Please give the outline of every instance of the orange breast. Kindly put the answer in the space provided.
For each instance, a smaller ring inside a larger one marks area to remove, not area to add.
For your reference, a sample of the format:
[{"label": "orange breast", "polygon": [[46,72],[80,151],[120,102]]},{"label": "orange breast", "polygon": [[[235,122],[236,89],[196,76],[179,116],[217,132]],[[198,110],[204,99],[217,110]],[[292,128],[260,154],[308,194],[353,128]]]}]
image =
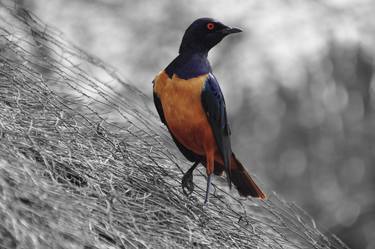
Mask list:
[{"label": "orange breast", "polygon": [[207,77],[207,75],[204,75],[188,80],[181,79],[174,75],[171,80],[165,72],[161,72],[155,79],[154,88],[155,93],[159,96],[162,104],[164,115],[170,130],[180,143],[197,154],[204,155],[209,146],[212,151],[216,146],[213,134],[205,113],[201,104],[201,91]]}]

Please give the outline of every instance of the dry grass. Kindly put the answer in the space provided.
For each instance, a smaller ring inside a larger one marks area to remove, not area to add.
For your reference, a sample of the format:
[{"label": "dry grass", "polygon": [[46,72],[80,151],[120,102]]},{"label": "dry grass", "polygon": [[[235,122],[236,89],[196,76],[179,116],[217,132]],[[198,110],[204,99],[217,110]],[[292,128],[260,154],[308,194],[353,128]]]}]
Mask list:
[{"label": "dry grass", "polygon": [[[183,195],[180,187],[181,169],[186,170],[188,166],[179,156],[159,120],[147,107],[148,98],[132,87],[126,84],[104,63],[69,44],[53,28],[49,28],[26,11],[17,8],[9,1],[0,2],[0,226],[0,248],[235,248],[346,248],[335,236],[321,234],[312,219],[294,204],[285,202],[272,192],[267,202],[241,198],[226,189],[224,180],[216,179],[215,193],[208,208],[202,208],[205,180],[199,171],[194,179],[197,183],[195,194],[188,198]],[[121,95],[110,88],[114,85]]]}]

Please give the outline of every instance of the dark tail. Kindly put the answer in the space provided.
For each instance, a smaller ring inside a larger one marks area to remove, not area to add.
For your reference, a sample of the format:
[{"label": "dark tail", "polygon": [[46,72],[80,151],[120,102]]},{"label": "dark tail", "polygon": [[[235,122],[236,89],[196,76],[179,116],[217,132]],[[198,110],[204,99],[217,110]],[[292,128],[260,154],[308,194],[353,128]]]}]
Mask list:
[{"label": "dark tail", "polygon": [[238,191],[241,196],[249,196],[249,195],[253,197],[262,199],[266,199],[266,195],[257,185],[243,166],[237,159],[234,154],[235,153],[232,153],[231,164],[230,176],[232,183],[237,187]]}]

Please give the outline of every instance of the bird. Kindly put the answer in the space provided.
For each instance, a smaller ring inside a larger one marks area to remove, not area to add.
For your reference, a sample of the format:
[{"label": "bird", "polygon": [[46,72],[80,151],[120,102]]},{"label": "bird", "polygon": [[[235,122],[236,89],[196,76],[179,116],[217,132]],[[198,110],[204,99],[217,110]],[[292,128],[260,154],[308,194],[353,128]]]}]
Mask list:
[{"label": "bird", "polygon": [[161,120],[166,126],[172,138],[180,151],[193,165],[183,176],[181,184],[184,194],[188,196],[194,191],[193,172],[198,165],[202,164],[206,168],[207,182],[204,204],[208,204],[212,174],[221,175],[225,172],[229,187],[234,184],[241,196],[250,196],[261,199],[265,199],[266,195],[258,186],[232,151],[231,144],[231,132],[227,115],[225,100],[217,79],[214,75],[208,57],[208,52],[226,36],[242,32],[241,29],[228,26],[213,18],[205,17],[196,20],[187,28],[182,38],[177,57],[164,69],[157,74],[153,81],[153,97],[155,106]]}]

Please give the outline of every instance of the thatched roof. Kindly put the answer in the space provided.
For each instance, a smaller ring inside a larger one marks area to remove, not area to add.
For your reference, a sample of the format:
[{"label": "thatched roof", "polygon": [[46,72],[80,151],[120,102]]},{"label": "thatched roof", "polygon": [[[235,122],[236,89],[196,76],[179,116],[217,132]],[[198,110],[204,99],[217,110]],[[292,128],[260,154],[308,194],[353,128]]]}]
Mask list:
[{"label": "thatched roof", "polygon": [[271,191],[267,201],[239,198],[235,190],[229,191],[225,185],[225,180],[215,179],[215,192],[207,209],[202,207],[205,182],[203,171],[197,172],[195,179],[197,185],[194,194],[188,198],[183,195],[180,185],[182,173],[189,166],[176,150],[167,133],[154,113],[148,106],[149,98],[126,83],[109,67],[101,61],[66,42],[61,34],[54,28],[48,27],[27,11],[16,8],[12,2],[2,1],[0,5],[0,221],[0,248],[193,248],[346,248],[343,244],[332,235],[323,235],[309,216],[295,204],[286,202]]}]

